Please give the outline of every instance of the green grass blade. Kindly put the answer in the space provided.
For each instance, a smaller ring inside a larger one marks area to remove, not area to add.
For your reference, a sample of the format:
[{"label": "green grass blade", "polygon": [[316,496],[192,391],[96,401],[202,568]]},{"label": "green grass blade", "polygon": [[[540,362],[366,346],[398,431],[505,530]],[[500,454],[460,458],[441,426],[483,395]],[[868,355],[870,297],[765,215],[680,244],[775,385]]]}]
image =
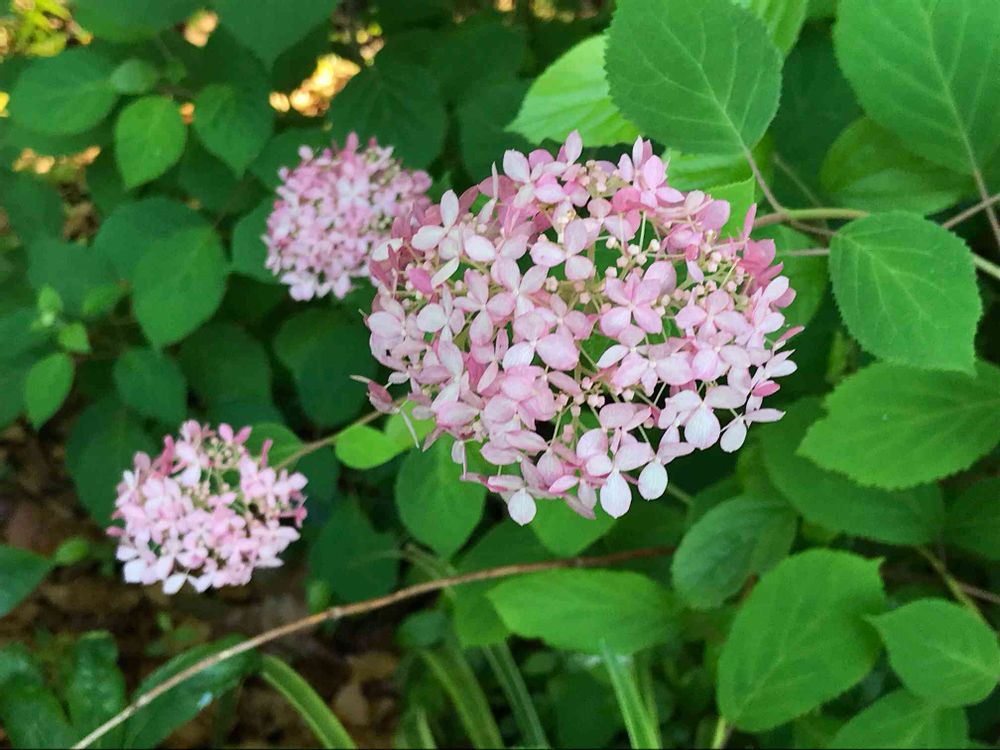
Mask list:
[{"label": "green grass blade", "polygon": [[475,748],[503,748],[503,741],[487,699],[472,670],[458,646],[447,645],[436,649],[422,649],[417,652],[450,697],[471,743]]},{"label": "green grass blade", "polygon": [[629,657],[620,656],[611,651],[605,643],[602,649],[602,657],[610,676],[618,704],[622,713],[632,749],[643,750],[660,748],[662,744],[658,728],[651,717],[640,690],[633,660]]},{"label": "green grass blade", "polygon": [[277,657],[266,655],[262,658],[261,677],[283,696],[297,711],[313,732],[323,747],[339,750],[353,750],[356,745],[342,724],[319,695],[299,674],[286,663]]},{"label": "green grass blade", "polygon": [[516,722],[522,733],[523,746],[527,748],[546,748],[550,747],[547,737],[518,666],[508,646],[502,643],[485,647],[483,651],[501,686],[510,705]]}]

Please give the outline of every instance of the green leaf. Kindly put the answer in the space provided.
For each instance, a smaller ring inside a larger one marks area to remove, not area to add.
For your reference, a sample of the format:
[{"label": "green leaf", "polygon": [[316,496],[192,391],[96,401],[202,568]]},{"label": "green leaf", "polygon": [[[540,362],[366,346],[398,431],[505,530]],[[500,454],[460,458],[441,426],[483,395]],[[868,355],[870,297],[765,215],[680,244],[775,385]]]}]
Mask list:
[{"label": "green leaf", "polygon": [[57,336],[57,341],[60,347],[65,351],[71,353],[75,353],[88,354],[92,351],[86,327],[81,322],[74,322],[63,325],[59,330]]},{"label": "green leaf", "polygon": [[990,0],[885,0],[875,3],[865,0],[842,0],[834,33],[839,63],[865,109],[875,121],[898,136],[908,148],[943,167],[969,174],[984,166],[1000,145],[1000,5]]},{"label": "green leaf", "polygon": [[176,105],[171,99],[161,96],[147,96],[129,103],[119,115],[115,127],[114,143],[116,160],[126,188],[130,189],[155,179],[163,174],[179,160],[184,150],[187,136],[186,127]]},{"label": "green leaf", "polygon": [[9,107],[12,120],[28,129],[50,135],[77,134],[96,125],[110,112],[119,97],[109,81],[114,65],[93,49],[78,47],[53,56],[34,59],[20,75],[11,92]]},{"label": "green leaf", "polygon": [[36,589],[52,568],[52,561],[24,549],[4,545],[0,545],[0,617],[4,617]]},{"label": "green leaf", "polygon": [[515,117],[529,85],[522,80],[511,80],[491,84],[472,96],[465,98],[457,108],[460,146],[463,163],[471,176],[478,178],[489,175],[493,164],[501,164],[504,152],[509,149],[528,151],[531,144],[520,135],[509,130],[508,123]]},{"label": "green leaf", "polygon": [[53,186],[29,176],[23,172],[12,174],[0,172],[0,187],[4,195],[4,209],[11,227],[21,240],[27,243],[41,237],[61,238],[64,219],[63,203],[59,194]]},{"label": "green leaf", "polygon": [[[118,650],[113,637],[107,632],[91,632],[81,636],[72,649],[65,682],[65,697],[71,722],[79,737],[85,736],[125,708],[125,679],[117,666]],[[111,730],[91,746],[97,748],[112,748],[121,747],[124,728],[120,726]]]},{"label": "green leaf", "polygon": [[114,274],[110,264],[98,248],[60,241],[49,237],[44,237],[32,243],[28,249],[28,279],[35,290],[40,292],[46,285],[58,292],[67,311],[74,315],[81,315],[86,296],[95,288],[114,282]]},{"label": "green leaf", "polygon": [[274,198],[268,196],[254,210],[242,217],[233,228],[231,251],[232,251],[232,269],[234,273],[240,274],[264,283],[273,284],[279,283],[273,273],[265,267],[267,256],[267,248],[262,238],[267,230],[267,220],[273,208]]},{"label": "green leaf", "polygon": [[568,557],[578,555],[608,533],[617,521],[599,508],[595,508],[595,519],[585,518],[571,509],[561,500],[550,500],[538,501],[535,517],[528,526],[548,550],[559,556]]},{"label": "green leaf", "polygon": [[740,589],[751,574],[764,572],[787,554],[794,539],[797,525],[795,514],[784,500],[738,497],[723,502],[711,509],[694,524],[684,537],[673,558],[672,573],[674,585],[678,593],[693,609],[710,609],[717,607]]},{"label": "green leaf", "polygon": [[459,648],[449,645],[434,650],[424,649],[419,651],[420,656],[448,695],[473,747],[483,749],[503,747],[503,741],[488,701],[472,669]]},{"label": "green leaf", "polygon": [[360,470],[370,469],[388,462],[400,453],[399,446],[390,438],[382,432],[367,425],[354,425],[343,431],[338,437],[335,444],[335,451],[338,459],[346,466]]},{"label": "green leaf", "polygon": [[76,0],[74,7],[74,20],[99,38],[118,43],[129,43],[151,38],[160,32],[184,20],[196,10],[199,4],[196,0]]},{"label": "green leaf", "polygon": [[486,494],[485,488],[481,484],[461,480],[462,467],[451,459],[451,441],[438,440],[425,451],[411,451],[404,460],[397,476],[395,486],[395,501],[401,520],[407,529],[416,539],[432,548],[443,558],[450,558],[467,540],[482,517]]},{"label": "green leaf", "polygon": [[605,644],[614,653],[626,655],[672,639],[675,634],[675,607],[668,592],[650,579],[640,574],[624,571],[562,569],[538,573],[503,581],[488,594],[504,624],[514,633],[527,638],[540,638],[552,647],[599,654]]},{"label": "green leaf", "polygon": [[269,188],[274,188],[280,183],[279,170],[283,167],[293,168],[301,161],[298,151],[303,145],[318,151],[330,145],[330,135],[321,128],[288,128],[275,135],[264,148],[250,167],[250,172]]},{"label": "green leaf", "polygon": [[66,463],[82,503],[99,526],[106,526],[109,522],[115,499],[115,488],[121,480],[124,471],[132,468],[134,453],[141,451],[152,454],[158,445],[144,432],[142,425],[123,407],[113,400],[106,399],[90,406],[81,414],[72,428],[66,448]]},{"label": "green leaf", "polygon": [[250,5],[242,0],[214,0],[214,6],[220,17],[221,24],[270,68],[280,54],[298,42],[325,18],[329,18],[337,4],[337,0],[297,0],[294,11],[290,13],[286,0],[255,0]]},{"label": "green leaf", "polygon": [[[214,700],[235,687],[247,676],[257,671],[260,663],[260,653],[251,650],[217,663],[177,686],[133,715],[125,725],[125,748],[151,748],[159,746],[172,732],[192,719]],[[183,670],[242,641],[240,636],[228,636],[217,641],[195,647],[172,659],[149,675],[140,685],[133,697],[134,700]]]},{"label": "green leaf", "polygon": [[[498,22],[486,22],[477,24],[469,23],[459,25],[449,32],[437,32],[435,43],[431,49],[429,70],[439,82],[442,94],[448,102],[462,101],[472,92],[486,88],[496,79],[513,77],[518,71],[528,50],[521,27],[502,24]],[[463,64],[456,64],[459,59]]]},{"label": "green leaf", "polygon": [[717,700],[723,716],[738,728],[755,733],[776,727],[825,703],[857,683],[871,670],[880,650],[878,639],[864,618],[884,611],[885,599],[878,571],[879,563],[840,551],[810,550],[787,559],[762,577],[737,614],[721,654],[718,669]]},{"label": "green leaf", "polygon": [[324,701],[301,675],[279,658],[265,654],[262,658],[261,677],[287,700],[310,728],[322,747],[350,749],[356,746],[346,729]]},{"label": "green leaf", "polygon": [[911,748],[916,749],[968,747],[968,727],[965,714],[961,709],[936,707],[903,690],[898,690],[883,697],[854,717],[835,735],[828,747],[834,750],[844,750],[856,748]]},{"label": "green leaf", "polygon": [[716,199],[727,201],[730,205],[730,216],[727,222],[719,231],[719,236],[724,237],[736,236],[741,233],[747,212],[756,201],[756,180],[752,176],[743,180],[726,184],[705,188],[704,191]]},{"label": "green leaf", "polygon": [[303,443],[294,432],[282,424],[265,422],[253,425],[251,434],[246,443],[248,449],[252,455],[259,455],[262,451],[265,441],[272,441],[268,456],[270,465],[276,465],[285,461],[300,451],[303,447]]},{"label": "green leaf", "polygon": [[941,532],[944,515],[944,507],[940,490],[934,485],[922,485],[909,490],[893,492],[860,486],[841,474],[826,470],[796,453],[809,427],[822,417],[819,399],[808,398],[791,405],[782,419],[777,424],[761,426],[759,434],[759,442],[765,467],[772,482],[807,521],[827,529],[890,544],[922,544],[935,540]]},{"label": "green leaf", "polygon": [[148,93],[159,79],[160,74],[156,67],[144,59],[134,57],[124,61],[117,66],[111,75],[111,83],[115,90],[122,94],[130,94],[134,95]]},{"label": "green leaf", "polygon": [[253,177],[248,175],[238,178],[223,161],[209,153],[198,139],[189,139],[176,174],[177,185],[193,199],[199,203],[202,209],[214,213],[220,220],[223,215],[240,214],[254,207],[264,192]]},{"label": "green leaf", "polygon": [[782,225],[773,225],[753,231],[756,239],[770,238],[775,241],[776,253],[776,261],[783,264],[782,275],[789,278],[791,287],[797,292],[793,303],[781,311],[790,325],[807,325],[817,313],[825,298],[828,284],[828,259],[823,256],[793,255],[793,251],[815,248],[816,244],[815,240],[795,230]]},{"label": "green leaf", "polygon": [[992,478],[977,483],[963,492],[948,508],[945,529],[945,540],[949,543],[994,561],[1000,561],[1000,478]]},{"label": "green leaf", "polygon": [[269,402],[271,398],[271,371],[269,357],[263,345],[237,324],[226,322],[213,322],[201,328],[185,340],[181,347],[179,359],[193,390],[207,403],[218,403],[243,399]]},{"label": "green leaf", "polygon": [[337,502],[309,552],[309,566],[312,577],[326,583],[334,594],[344,601],[351,602],[382,595],[393,590],[397,581],[399,553],[392,534],[377,532],[354,500]]},{"label": "green leaf", "polygon": [[947,476],[963,470],[994,447],[1000,439],[1000,422],[981,418],[1000,407],[1000,369],[980,361],[976,377],[954,372],[932,372],[888,364],[874,364],[843,380],[826,399],[827,417],[812,425],[798,452],[824,468],[845,473],[860,484],[891,489],[910,487]]},{"label": "green leaf", "polygon": [[102,222],[94,241],[94,249],[110,261],[121,278],[133,280],[139,261],[156,241],[169,238],[185,230],[204,226],[204,220],[194,211],[181,203],[159,196],[120,205]]},{"label": "green leaf", "polygon": [[34,363],[33,359],[29,354],[12,358],[0,358],[0,428],[4,428],[13,422],[22,412],[24,405],[24,384],[31,367]]},{"label": "green leaf", "polygon": [[342,142],[350,131],[356,131],[361,138],[376,137],[382,145],[393,145],[395,154],[410,168],[424,168],[442,151],[447,128],[447,117],[437,84],[427,69],[390,60],[375,63],[354,77],[332,102],[327,114],[335,138]]},{"label": "green leaf", "polygon": [[968,178],[945,169],[905,150],[894,135],[884,130],[867,117],[861,117],[847,127],[832,145],[823,163],[820,175],[823,189],[841,205],[875,212],[897,209],[923,214],[932,214],[958,203],[970,188]]},{"label": "green leaf", "polygon": [[954,707],[979,703],[992,693],[1000,676],[1000,647],[995,633],[985,622],[959,605],[939,599],[921,599],[871,619],[887,648],[891,667],[909,691],[935,705]]},{"label": "green leaf", "polygon": [[848,328],[866,350],[887,361],[921,367],[972,372],[975,359],[973,341],[982,311],[970,250],[960,238],[936,224],[913,214],[893,212],[856,220],[839,231],[831,241],[830,271],[837,302]]},{"label": "green leaf", "polygon": [[69,394],[74,379],[75,367],[73,360],[69,355],[59,352],[48,356],[34,364],[28,373],[24,386],[24,396],[27,415],[36,430],[46,423],[59,409]]},{"label": "green leaf", "polygon": [[0,649],[0,723],[11,746],[21,748],[67,748],[77,740],[55,695],[45,684],[41,667],[20,643],[12,643]]},{"label": "green leaf", "polygon": [[737,4],[752,11],[764,24],[768,32],[775,44],[783,54],[787,55],[794,46],[806,17],[809,4],[809,0],[734,0]]},{"label": "green leaf", "polygon": [[132,348],[119,355],[113,367],[113,377],[118,394],[122,401],[143,416],[152,418],[171,426],[177,425],[184,419],[187,409],[187,383],[179,366],[169,355],[146,348]]},{"label": "green leaf", "polygon": [[605,35],[598,35],[578,43],[553,63],[535,79],[523,101],[516,119],[509,125],[509,129],[523,135],[529,142],[539,143],[547,139],[562,142],[572,130],[578,130],[584,143],[588,147],[633,142],[638,135],[638,130],[626,120],[612,101],[603,64],[607,42]]},{"label": "green leaf", "polygon": [[270,139],[273,129],[274,111],[269,105],[266,91],[254,92],[230,85],[212,84],[201,91],[195,100],[194,129],[207,149],[230,166],[237,176],[241,176],[258,155]]},{"label": "green leaf", "polygon": [[631,656],[620,656],[605,647],[602,651],[602,660],[608,672],[627,731],[631,748],[663,748],[658,725],[650,714],[642,698],[633,660]]},{"label": "green leaf", "polygon": [[183,338],[211,317],[222,301],[228,270],[221,243],[214,230],[207,226],[180,229],[164,239],[155,240],[136,265],[134,277],[134,312],[148,340],[156,347],[163,347]]},{"label": "green leaf", "polygon": [[617,8],[610,29],[606,63],[612,98],[624,114],[650,136],[671,147],[694,153],[734,154],[747,152],[761,139],[777,109],[781,83],[781,56],[762,25],[751,13],[727,0],[704,0],[696,4],[681,0],[634,0]]}]

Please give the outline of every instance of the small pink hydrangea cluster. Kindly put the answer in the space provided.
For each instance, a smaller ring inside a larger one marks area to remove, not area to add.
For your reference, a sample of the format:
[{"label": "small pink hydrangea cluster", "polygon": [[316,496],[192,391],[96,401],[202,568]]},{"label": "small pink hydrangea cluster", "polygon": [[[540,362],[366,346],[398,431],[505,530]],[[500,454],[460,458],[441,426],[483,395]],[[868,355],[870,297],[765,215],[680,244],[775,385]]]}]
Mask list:
[{"label": "small pink hydrangea cluster", "polygon": [[305,516],[304,475],[267,467],[268,441],[259,458],[251,456],[245,444],[250,434],[249,426],[235,433],[229,425],[221,424],[217,432],[192,420],[182,424],[177,438],[166,436],[163,451],[154,459],[144,453],[136,453],[133,471],[126,471],[119,487],[113,518],[124,523],[108,529],[108,534],[119,539],[117,558],[123,562],[126,582],[148,584],[161,581],[165,592],[173,595],[188,581],[199,593],[213,587],[248,584],[254,568],[281,566],[280,553],[300,536],[298,530]]},{"label": "small pink hydrangea cluster", "polygon": [[293,169],[282,168],[279,173],[282,181],[263,239],[269,251],[265,266],[290,287],[290,295],[297,300],[306,300],[331,294],[342,299],[352,288],[354,279],[367,277],[370,252],[380,242],[388,238],[393,219],[430,203],[425,194],[432,182],[426,172],[405,170],[392,155],[392,148],[381,148],[373,138],[364,150],[360,150],[357,134],[348,135],[344,149],[328,148],[317,155],[305,145],[300,149],[301,163]]},{"label": "small pink hydrangea cluster", "polygon": [[[374,250],[371,273],[378,290],[367,322],[373,355],[392,372],[388,385],[408,383],[415,415],[436,420],[430,441],[445,432],[456,438],[453,457],[466,467],[466,476],[501,494],[513,519],[524,524],[533,518],[538,498],[560,498],[581,514],[592,518],[597,501],[614,518],[628,511],[635,487],[646,500],[662,496],[668,483],[666,465],[677,457],[718,444],[727,452],[740,448],[751,423],[778,420],[783,412],[762,407],[762,400],[779,389],[776,379],[796,370],[783,343],[798,330],[788,329],[781,311],[795,296],[775,259],[774,242],[749,239],[755,209],[751,209],[739,237],[719,236],[730,215],[729,204],[698,191],[683,193],[668,185],[665,164],[642,139],[617,162],[581,161],[582,139],[574,132],[555,157],[545,150],[505,153],[503,170],[460,196],[448,191],[439,204],[395,224],[394,237]],[[468,474],[465,445],[479,444],[482,458],[499,469],[491,476]],[[394,407],[388,388],[369,382],[369,396],[377,408],[389,412]]]}]

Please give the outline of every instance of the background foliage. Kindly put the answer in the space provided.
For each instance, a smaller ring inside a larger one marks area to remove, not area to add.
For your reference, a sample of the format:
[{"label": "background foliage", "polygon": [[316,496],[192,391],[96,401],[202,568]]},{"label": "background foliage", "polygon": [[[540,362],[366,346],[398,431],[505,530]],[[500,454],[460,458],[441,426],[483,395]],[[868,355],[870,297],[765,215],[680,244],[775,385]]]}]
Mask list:
[{"label": "background foliage", "polygon": [[[778,394],[786,419],[755,429],[738,459],[714,449],[671,467],[672,498],[635,506],[625,518],[586,521],[559,504],[544,504],[530,527],[516,527],[479,485],[461,484],[445,441],[419,453],[400,417],[352,427],[298,465],[309,479],[309,522],[287,568],[264,575],[247,596],[291,591],[312,610],[385,594],[409,582],[496,566],[649,547],[676,547],[675,555],[599,570],[560,570],[456,589],[390,616],[399,659],[390,721],[399,745],[656,746],[948,747],[998,742],[997,584],[1000,579],[1000,378],[997,327],[1000,231],[990,210],[958,215],[1000,189],[1000,5],[994,0],[653,0],[512,2],[372,0],[15,0],[2,26],[0,149],[0,411],[3,487],[12,487],[30,452],[56,445],[78,500],[62,507],[85,531],[29,551],[9,525],[0,554],[0,616],[30,605],[44,579],[70,582],[115,575],[106,527],[120,475],[136,450],[150,450],[185,417],[254,425],[254,440],[274,439],[276,461],[365,414],[365,391],[350,375],[376,376],[361,315],[372,295],[363,287],[343,302],[294,303],[263,267],[263,232],[280,166],[295,164],[299,145],[320,146],[353,130],[392,145],[406,165],[431,171],[435,194],[481,180],[506,149],[552,144],[578,128],[592,157],[614,157],[641,133],[670,157],[670,183],[731,200],[736,232],[750,203],[785,219],[756,230],[774,238],[798,295],[788,317],[807,328],[796,340],[799,369]],[[152,674],[120,655],[110,623],[92,618],[15,634],[0,650],[0,723],[12,746],[68,746],[168,676],[234,642],[240,619],[180,636],[170,628],[171,605],[155,597],[141,615],[166,625],[141,656],[162,663]],[[298,710],[322,745],[347,746],[351,740],[322,697],[285,662],[253,651],[204,671],[100,740],[102,747],[156,747],[216,698],[225,742],[238,684],[260,678]],[[774,191],[764,195],[750,164]]]}]

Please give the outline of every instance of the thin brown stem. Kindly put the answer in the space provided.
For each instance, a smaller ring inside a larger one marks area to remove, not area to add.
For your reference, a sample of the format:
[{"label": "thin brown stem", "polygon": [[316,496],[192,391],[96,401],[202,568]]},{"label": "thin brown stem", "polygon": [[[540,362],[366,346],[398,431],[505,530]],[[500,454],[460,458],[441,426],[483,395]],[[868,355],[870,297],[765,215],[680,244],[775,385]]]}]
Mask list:
[{"label": "thin brown stem", "polygon": [[198,662],[145,693],[119,713],[89,734],[73,746],[74,750],[86,748],[167,692],[207,669],[236,656],[286,636],[346,617],[367,613],[427,594],[460,585],[562,568],[584,568],[608,566],[637,559],[668,555],[675,551],[670,547],[651,547],[620,552],[602,556],[570,558],[536,563],[506,565],[420,583],[383,596],[351,604],[337,606],[266,631]]},{"label": "thin brown stem", "polygon": [[[754,224],[755,228],[781,223],[791,223],[800,220],[817,220],[836,219],[851,220],[868,216],[869,212],[857,209],[833,207],[821,207],[817,208],[793,209],[785,209],[756,218]],[[819,231],[814,227],[810,227],[810,231]]]},{"label": "thin brown stem", "polygon": [[949,229],[961,223],[982,211],[992,206],[1000,201],[1000,193],[997,193],[964,210],[942,223],[942,227]]},{"label": "thin brown stem", "polygon": [[1000,221],[993,205],[989,200],[990,196],[989,192],[981,171],[978,168],[973,171],[973,176],[977,186],[980,196],[985,203],[984,207],[986,211],[990,225],[993,231],[998,248],[1000,250]]},{"label": "thin brown stem", "polygon": [[981,620],[985,619],[975,602],[952,575],[951,575],[943,561],[926,548],[922,547],[916,547],[917,552],[924,557],[938,575],[955,598],[960,603]]}]

